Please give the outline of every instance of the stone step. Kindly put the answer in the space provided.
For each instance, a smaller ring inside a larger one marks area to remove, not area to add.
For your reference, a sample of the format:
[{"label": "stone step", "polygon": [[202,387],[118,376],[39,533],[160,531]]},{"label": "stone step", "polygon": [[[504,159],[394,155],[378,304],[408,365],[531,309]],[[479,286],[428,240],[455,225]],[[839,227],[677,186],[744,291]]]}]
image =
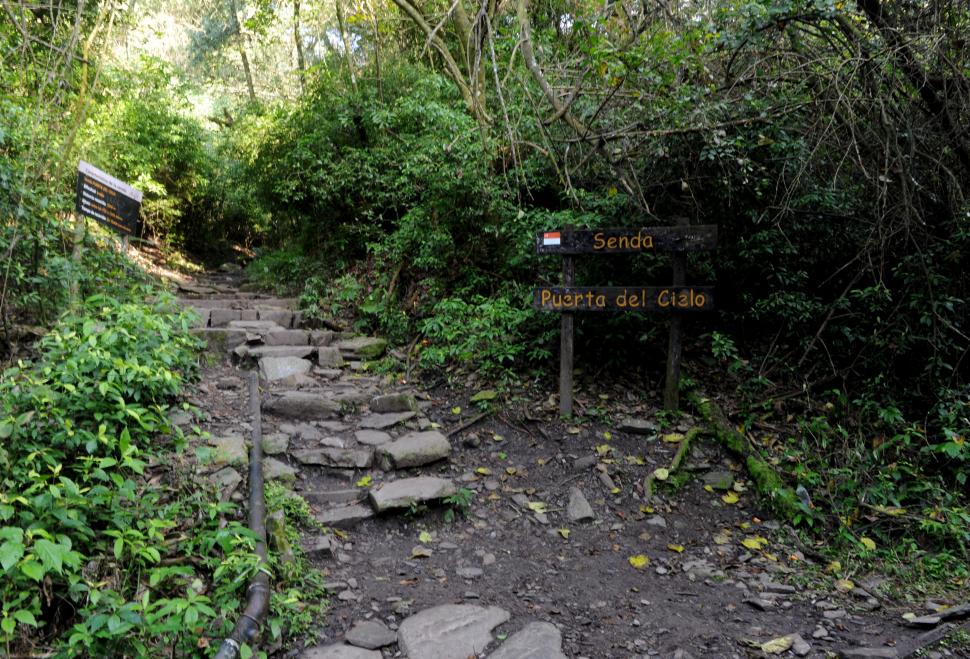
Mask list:
[{"label": "stone step", "polygon": [[279,309],[253,308],[242,309],[218,308],[209,309],[207,327],[224,327],[235,321],[271,321],[283,328],[298,328],[302,320],[302,314],[298,311]]},{"label": "stone step", "polygon": [[251,297],[246,298],[230,295],[214,295],[203,298],[191,298],[178,300],[182,306],[206,309],[220,308],[233,309],[249,309],[260,308],[296,311],[299,307],[298,298]]},{"label": "stone step", "polygon": [[491,633],[495,627],[508,621],[510,617],[509,612],[497,607],[483,607],[472,605],[445,604],[424,610],[403,620],[398,631],[399,647],[405,655],[414,659],[463,659],[470,656],[475,656],[494,640]]},{"label": "stone step", "polygon": [[370,491],[369,500],[372,507],[378,512],[383,512],[394,509],[409,508],[414,505],[442,499],[455,494],[457,490],[453,482],[442,478],[426,476],[420,476],[386,483]]},{"label": "stone step", "polygon": [[325,505],[350,503],[363,501],[366,497],[368,491],[356,488],[348,488],[346,489],[307,491],[299,493],[305,500],[312,505]]},{"label": "stone step", "polygon": [[450,455],[451,445],[447,438],[438,431],[427,431],[410,433],[400,438],[378,447],[378,455],[382,468],[386,470],[421,466],[445,459]]},{"label": "stone step", "polygon": [[351,449],[329,448],[320,448],[316,449],[301,449],[291,451],[291,455],[298,461],[303,464],[345,469],[367,469],[373,462],[374,449]]},{"label": "stone step", "polygon": [[263,403],[263,409],[277,416],[299,420],[324,419],[332,419],[340,416],[340,404],[323,395],[298,391],[287,391]]},{"label": "stone step", "polygon": [[360,504],[350,504],[352,505],[330,507],[314,516],[317,521],[326,526],[336,528],[350,528],[365,520],[372,518],[376,514],[371,507]]},{"label": "stone step", "polygon": [[372,360],[382,357],[386,350],[388,342],[384,339],[376,337],[355,337],[337,340],[332,344],[339,349],[344,355],[355,359]]}]

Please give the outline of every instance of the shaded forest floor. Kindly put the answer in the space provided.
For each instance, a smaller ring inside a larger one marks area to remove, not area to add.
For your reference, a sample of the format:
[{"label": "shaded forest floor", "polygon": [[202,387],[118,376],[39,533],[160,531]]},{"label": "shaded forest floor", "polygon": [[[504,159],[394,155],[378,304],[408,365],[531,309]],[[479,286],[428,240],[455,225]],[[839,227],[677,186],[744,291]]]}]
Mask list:
[{"label": "shaded forest floor", "polygon": [[[366,488],[409,476],[447,477],[468,492],[470,503],[465,511],[432,504],[365,519],[331,536],[332,549],[313,558],[333,593],[329,615],[318,626],[319,642],[339,642],[355,623],[376,618],[394,629],[411,614],[442,604],[494,605],[511,613],[511,620],[495,629],[500,641],[534,620],[551,622],[562,631],[562,650],[569,657],[690,656],[912,656],[957,627],[950,624],[925,633],[906,625],[902,614],[923,615],[952,602],[927,602],[917,607],[892,600],[893,585],[880,573],[854,575],[850,586],[828,573],[822,558],[760,504],[742,467],[705,435],[694,437],[683,463],[649,499],[643,483],[657,468],[666,468],[699,420],[687,413],[668,425],[653,402],[643,399],[632,384],[614,381],[598,386],[580,385],[576,402],[588,414],[582,424],[562,423],[547,390],[523,390],[488,401],[472,400],[481,386],[438,380],[427,386],[377,374],[346,372],[334,383],[304,381],[307,387],[370,387],[375,384],[415,394],[422,408],[419,415],[387,430],[392,437],[421,429],[441,429],[453,447],[447,460],[389,474],[375,467],[352,469],[309,467],[292,458],[292,450],[317,448],[322,440],[352,445],[363,414],[359,407],[335,421],[308,421],[295,433],[292,419],[264,417],[263,433],[288,435],[290,452],[280,458],[296,471],[293,490],[309,499],[313,513],[321,512],[320,494]],[[204,429],[217,437],[236,428],[246,392],[226,386],[236,368],[221,359],[206,369],[194,399],[207,414]],[[958,643],[937,656],[968,656],[970,650]],[[590,504],[592,514],[576,514],[576,491]],[[301,648],[276,646],[281,655],[292,656]]]}]

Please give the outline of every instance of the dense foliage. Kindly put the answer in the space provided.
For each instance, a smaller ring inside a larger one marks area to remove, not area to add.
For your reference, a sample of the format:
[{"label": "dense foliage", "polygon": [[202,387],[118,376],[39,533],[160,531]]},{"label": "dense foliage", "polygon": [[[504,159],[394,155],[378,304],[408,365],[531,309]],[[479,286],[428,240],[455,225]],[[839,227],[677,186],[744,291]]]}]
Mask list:
[{"label": "dense foliage", "polygon": [[[91,3],[42,17],[20,2],[0,20],[0,50],[19,66],[0,69],[0,248],[5,257],[0,306],[4,342],[16,335],[15,325],[51,321],[69,301],[72,281],[86,294],[117,284],[123,263],[111,250],[87,249],[74,261],[69,213],[73,162],[81,156],[144,188],[149,236],[203,253],[235,243],[258,250],[248,272],[255,281],[301,295],[309,318],[349,317],[358,328],[385,333],[427,368],[449,364],[507,382],[533,375],[548,383],[555,350],[555,317],[530,311],[531,286],[559,282],[559,260],[534,256],[534,232],[567,224],[590,227],[668,224],[677,216],[719,225],[718,250],[689,259],[690,281],[715,285],[719,313],[691,322],[688,356],[693,384],[723,390],[751,441],[790,486],[801,485],[813,500],[796,521],[855,547],[861,532],[905,556],[930,557],[939,573],[967,554],[970,411],[968,304],[970,237],[970,13],[965,3],[937,0],[903,3],[886,0],[695,0],[679,3],[436,2],[278,3],[152,0],[138,19],[116,4]],[[657,377],[665,320],[622,314],[578,319],[578,363]],[[662,254],[579,260],[579,284],[665,283],[670,266]],[[7,608],[38,613],[29,598]],[[125,38],[110,33],[116,18]]]}]

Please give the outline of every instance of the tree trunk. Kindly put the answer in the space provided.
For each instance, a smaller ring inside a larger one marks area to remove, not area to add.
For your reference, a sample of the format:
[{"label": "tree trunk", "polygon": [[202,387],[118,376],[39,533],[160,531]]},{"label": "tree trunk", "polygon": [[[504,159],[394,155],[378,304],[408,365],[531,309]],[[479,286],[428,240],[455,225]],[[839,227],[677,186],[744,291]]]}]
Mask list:
[{"label": "tree trunk", "polygon": [[247,86],[248,94],[251,102],[257,102],[251,68],[245,45],[245,39],[238,18],[238,12],[236,0],[230,0],[230,12],[234,30],[238,38],[237,42],[237,46],[241,59]]},{"label": "tree trunk", "polygon": [[336,11],[341,38],[344,48],[345,55],[353,89],[356,94],[357,90],[357,80],[356,69],[353,60],[353,55],[350,40],[346,28],[342,6],[340,0],[335,0]]},{"label": "tree trunk", "polygon": [[301,92],[305,92],[305,59],[300,29],[301,25],[300,18],[300,10],[301,4],[300,0],[293,0],[293,12],[294,16],[293,21],[294,40],[296,49],[298,75]]}]

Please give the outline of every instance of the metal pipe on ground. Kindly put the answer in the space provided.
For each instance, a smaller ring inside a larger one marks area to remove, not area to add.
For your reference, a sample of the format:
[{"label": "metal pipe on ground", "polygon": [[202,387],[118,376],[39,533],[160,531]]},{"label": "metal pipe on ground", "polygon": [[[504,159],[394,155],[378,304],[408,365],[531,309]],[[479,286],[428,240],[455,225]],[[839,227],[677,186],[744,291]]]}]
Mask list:
[{"label": "metal pipe on ground", "polygon": [[247,603],[231,634],[222,643],[214,659],[238,659],[242,645],[249,645],[256,639],[269,608],[270,588],[269,576],[266,566],[267,560],[264,489],[262,466],[260,400],[259,391],[259,375],[253,370],[250,374],[249,395],[252,424],[252,444],[250,453],[249,492],[249,527],[256,537],[255,552],[259,559],[259,571],[252,579],[247,589]]}]

